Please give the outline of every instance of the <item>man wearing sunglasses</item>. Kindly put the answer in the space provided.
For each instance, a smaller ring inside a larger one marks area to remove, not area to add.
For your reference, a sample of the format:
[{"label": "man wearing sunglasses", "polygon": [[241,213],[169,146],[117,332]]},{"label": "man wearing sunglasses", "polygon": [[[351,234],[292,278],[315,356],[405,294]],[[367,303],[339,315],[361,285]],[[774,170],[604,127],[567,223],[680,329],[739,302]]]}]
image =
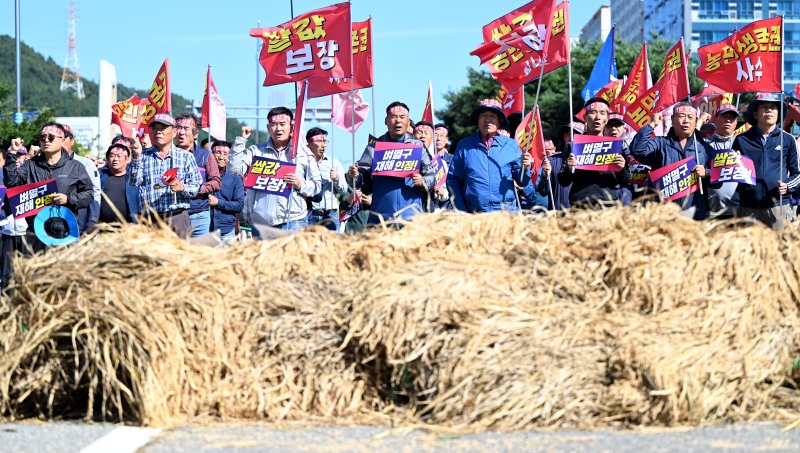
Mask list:
[{"label": "man wearing sunglasses", "polygon": [[[66,134],[63,126],[57,123],[46,123],[40,133],[41,152],[33,158],[20,162],[11,161],[7,163],[5,182],[7,187],[14,187],[44,181],[55,178],[58,192],[53,194],[51,198],[53,205],[65,206],[75,214],[79,209],[88,207],[94,201],[93,185],[86,170],[82,164],[70,158],[64,147],[64,142]],[[33,228],[34,215],[27,217],[29,227],[26,239],[34,252],[44,250],[45,246],[35,235]]]}]

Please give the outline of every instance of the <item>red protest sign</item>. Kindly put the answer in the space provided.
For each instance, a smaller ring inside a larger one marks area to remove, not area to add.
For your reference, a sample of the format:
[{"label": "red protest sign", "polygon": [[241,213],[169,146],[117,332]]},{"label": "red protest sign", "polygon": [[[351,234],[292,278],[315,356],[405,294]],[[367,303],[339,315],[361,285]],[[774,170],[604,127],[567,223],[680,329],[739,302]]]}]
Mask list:
[{"label": "red protest sign", "polygon": [[502,86],[495,98],[495,99],[500,102],[504,113],[507,117],[513,113],[524,111],[524,91],[520,89],[512,93],[508,93]]},{"label": "red protest sign", "polygon": [[276,27],[261,29],[251,29],[250,36],[261,38],[264,42],[260,56],[260,61],[266,73],[264,86],[300,81],[312,77],[349,77],[352,73],[351,44],[350,3],[340,3],[308,12]]},{"label": "red protest sign", "polygon": [[661,111],[685,99],[689,99],[690,92],[686,58],[682,37],[667,53],[665,60],[661,68],[659,79],[643,96],[631,105],[625,113],[624,120],[627,124],[637,131],[647,124],[651,122],[653,114]]},{"label": "red protest sign", "polygon": [[716,43],[701,47],[697,50],[700,61],[696,71],[697,77],[717,86],[730,93],[754,92],[783,92],[781,84],[783,47],[782,40],[783,17],[775,17],[750,23],[723,40]]},{"label": "red protest sign", "polygon": [[352,27],[352,42],[353,76],[344,78],[334,77],[310,77],[308,83],[308,98],[314,98],[343,92],[358,89],[366,88],[374,86],[374,76],[372,46],[372,30],[371,19],[361,22],[353,22]]}]

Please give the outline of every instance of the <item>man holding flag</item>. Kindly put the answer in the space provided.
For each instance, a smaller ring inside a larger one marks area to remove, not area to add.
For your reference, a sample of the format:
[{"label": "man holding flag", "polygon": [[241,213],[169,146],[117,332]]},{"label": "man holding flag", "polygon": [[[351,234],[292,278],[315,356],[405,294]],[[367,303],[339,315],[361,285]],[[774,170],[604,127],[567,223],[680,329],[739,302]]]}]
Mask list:
[{"label": "man holding flag", "polygon": [[246,176],[255,157],[263,157],[296,165],[296,171],[285,176],[284,181],[292,186],[289,197],[253,190],[246,190],[245,212],[254,225],[258,223],[281,229],[297,231],[307,226],[308,212],[306,198],[314,197],[321,189],[322,184],[318,165],[306,150],[298,146],[295,156],[292,152],[293,114],[287,107],[275,107],[268,112],[268,130],[270,137],[266,142],[255,144],[245,149],[246,137],[237,137],[231,152],[230,163],[231,171],[237,175]]},{"label": "man holding flag", "polygon": [[742,156],[751,158],[755,167],[756,185],[739,184],[737,190],[740,196],[740,204],[739,215],[754,218],[777,230],[783,229],[787,220],[793,220],[787,194],[795,191],[800,184],[800,170],[798,166],[797,146],[793,136],[777,127],[779,121],[780,109],[785,107],[775,95],[770,93],[761,93],[748,106],[744,119],[754,127],[734,138],[732,149],[740,151]]},{"label": "man holding flag", "polygon": [[[630,178],[627,163],[622,154],[618,154],[614,157],[613,164],[621,171],[576,170],[576,158],[571,152],[558,175],[558,181],[561,186],[571,186],[569,197],[570,205],[574,207],[594,208],[601,207],[601,202],[619,201],[619,187],[629,185]],[[603,135],[609,116],[609,105],[607,101],[601,98],[590,98],[586,105],[585,124],[584,135],[599,137]]]},{"label": "man holding flag", "polygon": [[452,203],[456,209],[469,212],[516,211],[520,208],[517,205],[514,182],[524,188],[530,183],[533,160],[531,155],[522,151],[514,139],[500,135],[499,128],[507,126],[507,121],[500,102],[494,99],[484,99],[472,113],[470,120],[478,126],[478,132],[463,139],[459,143],[451,163],[446,185],[452,194]]},{"label": "man holding flag", "polygon": [[[708,174],[705,166],[714,149],[701,139],[696,128],[698,116],[696,108],[689,102],[684,101],[677,104],[674,108],[672,116],[672,126],[666,136],[654,136],[654,129],[661,120],[661,114],[655,114],[651,122],[640,129],[633,141],[632,155],[638,161],[654,170],[662,168],[678,162],[692,156],[696,156],[696,164],[692,170],[699,179],[698,184],[702,184],[703,178],[707,178]],[[706,218],[708,210],[707,199],[704,192],[699,193],[693,192],[675,200],[685,211],[694,208],[693,219],[700,220]]]}]

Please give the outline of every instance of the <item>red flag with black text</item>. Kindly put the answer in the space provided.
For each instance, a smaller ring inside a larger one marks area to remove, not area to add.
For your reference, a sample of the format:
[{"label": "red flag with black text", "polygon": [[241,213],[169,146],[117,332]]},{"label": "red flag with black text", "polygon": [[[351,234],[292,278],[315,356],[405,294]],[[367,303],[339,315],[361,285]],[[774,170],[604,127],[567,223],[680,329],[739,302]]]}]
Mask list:
[{"label": "red flag with black text", "polygon": [[264,42],[259,59],[266,73],[263,85],[267,86],[291,82],[297,82],[313,77],[349,77],[352,73],[350,3],[344,2],[310,11],[276,27],[268,28],[250,29],[250,36],[261,38]]},{"label": "red flag with black text", "polygon": [[620,92],[611,109],[618,112],[624,111],[646,92],[652,85],[651,73],[648,59],[647,44],[644,43],[640,52],[630,71],[628,76],[620,90]]},{"label": "red flag with black text", "polygon": [[783,19],[781,16],[752,22],[721,41],[701,47],[697,50],[700,61],[696,71],[697,77],[730,93],[755,92],[782,92],[782,60],[783,46],[782,39]]},{"label": "red flag with black text", "polygon": [[352,64],[353,76],[344,78],[338,77],[311,77],[308,82],[308,98],[314,98],[353,90],[368,88],[374,86],[374,76],[372,46],[372,24],[371,19],[361,22],[353,22],[352,27]]},{"label": "red flag with black text", "polygon": [[683,37],[667,53],[663,64],[661,68],[659,78],[650,89],[645,92],[643,96],[634,102],[627,110],[624,115],[625,122],[632,128],[637,131],[647,124],[651,122],[653,114],[660,112],[680,101],[689,99],[690,93],[689,81],[687,69],[687,58],[684,50]]}]

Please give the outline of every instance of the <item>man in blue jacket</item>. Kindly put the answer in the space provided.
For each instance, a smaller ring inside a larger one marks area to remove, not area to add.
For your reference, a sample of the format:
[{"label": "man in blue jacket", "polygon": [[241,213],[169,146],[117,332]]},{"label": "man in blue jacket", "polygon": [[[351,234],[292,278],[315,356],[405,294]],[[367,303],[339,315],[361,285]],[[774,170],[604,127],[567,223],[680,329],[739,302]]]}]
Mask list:
[{"label": "man in blue jacket", "polygon": [[507,127],[508,123],[499,101],[492,99],[486,99],[472,112],[471,121],[478,125],[478,132],[463,139],[459,143],[450,165],[447,181],[447,185],[452,194],[451,200],[455,208],[467,212],[515,211],[519,209],[516,198],[514,182],[524,188],[529,184],[531,177],[532,156],[528,153],[524,153],[514,139],[498,134],[500,127]]},{"label": "man in blue jacket", "polygon": [[100,188],[105,195],[102,199],[99,214],[99,222],[103,223],[122,222],[129,222],[136,223],[136,218],[140,212],[139,205],[139,188],[128,183],[126,177],[127,167],[131,159],[131,150],[123,141],[117,141],[108,148],[105,156],[107,165],[99,169]]},{"label": "man in blue jacket", "polygon": [[[384,220],[399,218],[407,220],[423,210],[427,193],[434,187],[434,177],[429,153],[423,151],[421,162],[420,172],[410,177],[403,178],[386,176],[372,176],[371,171],[374,153],[374,144],[369,144],[359,160],[349,168],[346,178],[349,186],[355,185],[365,194],[372,196],[370,223],[376,224]],[[397,101],[390,104],[386,110],[385,124],[388,129],[387,133],[378,138],[377,142],[395,142],[424,146],[422,142],[413,138],[412,134],[408,132],[409,126],[409,110],[406,104]]]},{"label": "man in blue jacket", "polygon": [[212,145],[211,152],[216,161],[221,177],[221,189],[209,195],[208,200],[211,207],[211,231],[219,230],[224,243],[229,244],[234,241],[236,234],[237,215],[243,211],[245,197],[243,182],[240,176],[226,171],[231,146],[230,142],[215,140]]},{"label": "man in blue jacket", "polygon": [[[667,166],[691,156],[696,156],[696,164],[693,170],[702,181],[709,176],[705,166],[708,161],[708,156],[712,154],[713,150],[700,136],[696,128],[698,116],[696,108],[687,102],[681,102],[675,105],[672,116],[672,126],[666,136],[653,136],[655,127],[661,120],[661,114],[656,114],[650,124],[642,127],[632,141],[631,153],[636,160],[654,170]],[[698,190],[675,201],[686,211],[694,207],[693,218],[698,221],[706,218],[708,212],[707,187],[701,195]]]},{"label": "man in blue jacket", "polygon": [[739,201],[740,205],[738,215],[752,217],[764,223],[775,230],[779,230],[784,227],[787,220],[793,220],[788,193],[795,191],[800,183],[797,148],[794,137],[777,126],[780,113],[778,108],[785,108],[777,97],[770,93],[763,93],[758,95],[754,101],[749,104],[744,119],[754,127],[734,138],[732,148],[753,160],[757,185],[738,184],[737,191],[740,196]]}]

